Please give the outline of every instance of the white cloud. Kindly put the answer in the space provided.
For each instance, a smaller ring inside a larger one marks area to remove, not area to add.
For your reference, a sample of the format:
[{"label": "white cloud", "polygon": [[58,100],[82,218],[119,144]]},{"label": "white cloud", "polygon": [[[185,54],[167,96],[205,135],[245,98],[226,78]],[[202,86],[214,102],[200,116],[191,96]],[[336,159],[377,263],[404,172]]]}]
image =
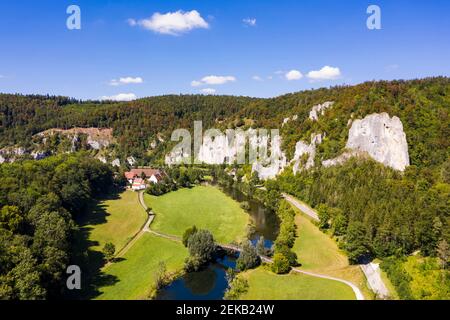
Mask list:
[{"label": "white cloud", "polygon": [[210,88],[205,88],[200,91],[204,94],[211,95],[212,95],[216,93],[216,89]]},{"label": "white cloud", "polygon": [[129,101],[136,100],[137,98],[137,96],[133,93],[121,93],[121,94],[110,96],[103,96],[102,95],[101,100],[122,101]]},{"label": "white cloud", "polygon": [[339,78],[341,74],[340,69],[335,67],[325,66],[320,70],[314,71],[310,71],[307,75],[307,77],[313,81],[329,80],[333,80]]},{"label": "white cloud", "polygon": [[263,79],[259,76],[256,75],[252,77],[253,80],[258,81],[263,81]]},{"label": "white cloud", "polygon": [[209,28],[209,24],[203,19],[198,11],[194,10],[187,12],[180,10],[179,11],[162,14],[158,12],[153,14],[150,18],[136,21],[135,19],[128,19],[128,24],[131,26],[136,26],[138,25],[145,29],[158,33],[176,36],[190,31],[199,28],[205,29]]},{"label": "white cloud", "polygon": [[115,79],[111,80],[110,83],[111,86],[115,86],[131,84],[139,84],[143,83],[143,79],[140,77],[122,77],[118,79],[120,80]]},{"label": "white cloud", "polygon": [[291,70],[285,74],[286,79],[290,81],[297,80],[299,80],[303,78],[303,75],[300,71],[296,70]]},{"label": "white cloud", "polygon": [[191,86],[193,87],[197,87],[202,85],[202,82],[195,80],[191,82]]},{"label": "white cloud", "polygon": [[204,85],[221,85],[225,84],[229,82],[235,82],[236,78],[232,76],[221,76],[209,75],[211,76],[206,76],[204,77],[200,80],[195,80],[191,82],[191,86],[196,87]]},{"label": "white cloud", "polygon": [[254,18],[245,18],[247,19],[243,19],[243,23],[247,25],[252,27],[256,26],[257,20]]}]

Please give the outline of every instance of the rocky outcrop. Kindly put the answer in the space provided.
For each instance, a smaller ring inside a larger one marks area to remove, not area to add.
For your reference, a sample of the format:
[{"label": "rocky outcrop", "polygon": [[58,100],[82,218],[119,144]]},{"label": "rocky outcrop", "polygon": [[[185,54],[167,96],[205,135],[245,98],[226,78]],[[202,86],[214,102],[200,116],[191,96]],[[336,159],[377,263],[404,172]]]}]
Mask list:
[{"label": "rocky outcrop", "polygon": [[[303,141],[299,141],[296,146],[294,157],[291,163],[293,163],[293,171],[296,175],[300,170],[305,169],[307,170],[313,167],[316,153],[316,146],[322,143],[323,136],[320,134],[315,134],[317,135],[312,135],[310,144],[308,144]],[[306,161],[304,159],[304,155],[308,155]]]},{"label": "rocky outcrop", "polygon": [[324,115],[326,110],[330,108],[334,105],[334,102],[325,102],[325,103],[314,106],[310,112],[309,118],[313,121],[317,121],[319,118],[319,116],[323,116]]},{"label": "rocky outcrop", "polygon": [[349,132],[349,137],[346,148],[349,149],[366,152],[375,160],[388,166],[400,171],[404,171],[410,164],[409,158],[408,145],[401,120],[397,117],[391,117],[386,113],[369,115],[362,120],[355,120]]},{"label": "rocky outcrop", "polygon": [[[258,159],[259,161],[254,162],[252,166],[252,171],[257,172],[258,176],[261,180],[266,180],[273,179],[282,172],[287,165],[287,159],[284,153],[281,149],[281,138],[278,134],[277,136],[272,137],[270,149],[270,156],[266,159]],[[267,143],[263,135],[259,142],[263,146],[269,145]],[[250,145],[252,147],[256,146],[258,142],[251,142]]]},{"label": "rocky outcrop", "polygon": [[111,164],[113,167],[120,167],[121,165],[121,163],[119,159],[116,159],[112,161]]},{"label": "rocky outcrop", "polygon": [[136,163],[137,162],[135,158],[131,156],[132,157],[128,157],[127,160],[127,161],[130,166],[134,166]]},{"label": "rocky outcrop", "polygon": [[76,145],[79,141],[79,135],[83,134],[87,136],[86,142],[91,148],[95,150],[99,150],[108,147],[114,140],[112,132],[112,129],[108,128],[104,129],[94,128],[75,128],[64,130],[66,129],[59,129],[55,128],[44,131],[36,135],[45,138],[56,134],[60,134],[72,138],[72,152],[76,147]]},{"label": "rocky outcrop", "polygon": [[0,163],[10,162],[11,163],[15,162],[17,158],[28,154],[26,150],[24,148],[20,147],[5,147],[7,148],[0,149]]},{"label": "rocky outcrop", "polygon": [[245,133],[242,132],[242,134],[230,135],[219,135],[215,136],[207,135],[203,138],[203,142],[198,153],[197,158],[198,161],[203,163],[212,165],[217,164],[230,164],[234,163],[237,159],[239,152],[245,152],[245,146],[246,138]]},{"label": "rocky outcrop", "polygon": [[291,121],[294,121],[298,120],[298,115],[294,115],[292,118],[292,120],[290,117],[286,118],[285,117],[282,124],[282,128],[283,127]]},{"label": "rocky outcrop", "polygon": [[353,156],[357,156],[362,154],[366,154],[375,160],[383,164],[396,170],[403,171],[410,165],[408,147],[407,142],[402,123],[398,117],[391,117],[386,113],[374,114],[368,116],[361,120],[354,120],[350,129],[348,141],[346,145],[346,149],[350,150],[345,153],[336,159],[328,160],[323,162],[323,166],[329,166],[337,164],[341,164]]}]

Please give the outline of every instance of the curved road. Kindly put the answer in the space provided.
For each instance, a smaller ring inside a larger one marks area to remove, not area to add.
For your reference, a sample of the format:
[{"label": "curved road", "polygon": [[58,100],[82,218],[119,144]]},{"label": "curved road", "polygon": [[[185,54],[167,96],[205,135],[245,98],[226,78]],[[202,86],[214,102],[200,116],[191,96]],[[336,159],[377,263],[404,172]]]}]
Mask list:
[{"label": "curved road", "polygon": [[307,215],[316,221],[320,221],[319,217],[315,211],[311,208],[310,207],[291,196],[287,194],[283,193],[282,195],[285,200],[287,200],[290,204],[294,206]]},{"label": "curved road", "polygon": [[[141,231],[124,249],[127,247],[132,246],[143,233],[148,232],[160,237],[179,242],[181,238],[176,236],[154,231],[149,228],[154,219],[155,215],[154,213],[148,210],[149,209],[145,203],[143,195],[144,195],[144,192],[139,192],[139,202],[146,212],[149,212],[149,218]],[[365,300],[364,296],[358,287],[349,281],[329,276],[314,273],[301,270],[296,268],[292,268],[292,271],[298,273],[314,277],[319,278],[336,281],[343,283],[351,287],[355,295],[357,300]],[[218,244],[222,248],[234,251],[240,252],[241,248],[232,245],[228,245]],[[267,263],[273,263],[273,260],[269,258],[264,256],[260,256],[261,260]],[[283,195],[284,198],[297,207],[298,206],[291,202],[288,198],[290,198],[300,205],[302,205],[294,199],[287,195]],[[312,211],[316,216],[318,220],[318,218],[314,211],[308,207],[304,207]],[[299,209],[303,211],[300,207]],[[123,251],[122,255],[125,253]]]}]

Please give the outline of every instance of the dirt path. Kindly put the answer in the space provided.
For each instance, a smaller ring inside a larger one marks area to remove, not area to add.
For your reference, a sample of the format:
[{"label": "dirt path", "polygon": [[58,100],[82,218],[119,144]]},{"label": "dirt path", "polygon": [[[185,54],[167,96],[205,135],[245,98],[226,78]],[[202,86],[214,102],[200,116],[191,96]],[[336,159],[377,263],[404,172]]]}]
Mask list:
[{"label": "dirt path", "polygon": [[[115,256],[115,258],[120,258],[124,256],[129,250],[140,238],[145,233],[150,231],[150,226],[153,221],[154,217],[154,214],[150,212],[149,214],[148,212],[148,217],[145,223],[141,229]],[[138,196],[139,197],[139,201],[147,214],[148,209],[143,200],[143,192],[140,192]],[[110,265],[110,263],[108,263],[104,266],[106,267]]]},{"label": "dirt path", "polygon": [[291,204],[310,217],[316,221],[318,221],[320,220],[317,213],[311,208],[310,207],[291,196],[287,194],[282,194],[283,198]]}]

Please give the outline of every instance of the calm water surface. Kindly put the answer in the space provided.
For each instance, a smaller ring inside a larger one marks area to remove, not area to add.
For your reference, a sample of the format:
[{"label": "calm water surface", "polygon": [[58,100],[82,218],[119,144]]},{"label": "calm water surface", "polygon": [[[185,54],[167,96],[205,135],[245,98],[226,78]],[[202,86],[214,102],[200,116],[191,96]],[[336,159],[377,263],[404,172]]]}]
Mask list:
[{"label": "calm water surface", "polygon": [[[236,262],[237,256],[226,256],[220,258],[214,263],[209,264],[206,268],[198,272],[188,273],[177,279],[159,292],[157,299],[162,300],[222,300],[228,285],[226,274],[227,269],[236,267]],[[255,244],[259,240],[260,236],[264,236],[266,248],[271,248],[278,234],[279,226],[279,222],[275,214],[266,208],[259,202],[248,197],[237,189],[231,188],[220,188],[223,192],[235,200],[239,202],[247,201],[250,206],[249,213],[253,221],[255,228],[250,240]]]}]

